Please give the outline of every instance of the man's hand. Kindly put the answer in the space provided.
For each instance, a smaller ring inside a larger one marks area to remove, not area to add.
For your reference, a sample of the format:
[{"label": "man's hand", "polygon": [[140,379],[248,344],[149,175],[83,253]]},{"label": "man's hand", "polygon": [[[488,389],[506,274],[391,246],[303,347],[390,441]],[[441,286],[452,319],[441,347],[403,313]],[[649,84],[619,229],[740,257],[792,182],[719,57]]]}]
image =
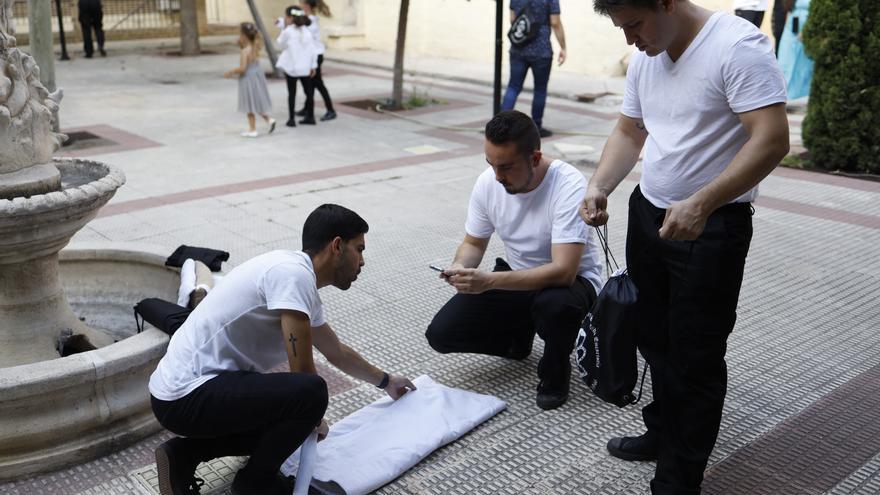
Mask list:
[{"label": "man's hand", "polygon": [[320,423],[315,427],[314,431],[318,433],[317,441],[319,442],[325,439],[329,432],[329,428],[328,423],[323,418]]},{"label": "man's hand", "polygon": [[597,189],[589,186],[580,209],[580,215],[584,222],[591,226],[598,227],[606,224],[608,220],[609,216],[607,212],[607,195]]},{"label": "man's hand", "polygon": [[389,384],[383,389],[392,399],[397,400],[409,391],[412,390],[416,390],[416,388],[412,382],[405,377],[397,375],[389,375]]},{"label": "man's hand", "polygon": [[710,212],[696,201],[691,198],[683,201],[673,203],[667,208],[663,223],[659,231],[659,237],[664,240],[685,241],[691,241],[697,239],[704,229]]},{"label": "man's hand", "polygon": [[309,75],[310,78],[312,78],[316,75],[316,71],[315,69],[311,69]]},{"label": "man's hand", "polygon": [[450,269],[445,272],[449,274],[448,281],[459,293],[468,294],[479,294],[491,289],[491,273],[486,272],[476,269],[464,268],[458,269]]},{"label": "man's hand", "polygon": [[566,60],[566,51],[564,48],[560,48],[558,58],[558,65],[561,66]]},{"label": "man's hand", "polygon": [[451,275],[456,271],[464,268],[461,263],[453,263],[451,266],[439,274],[439,277],[450,285],[453,285],[453,283],[450,279]]}]

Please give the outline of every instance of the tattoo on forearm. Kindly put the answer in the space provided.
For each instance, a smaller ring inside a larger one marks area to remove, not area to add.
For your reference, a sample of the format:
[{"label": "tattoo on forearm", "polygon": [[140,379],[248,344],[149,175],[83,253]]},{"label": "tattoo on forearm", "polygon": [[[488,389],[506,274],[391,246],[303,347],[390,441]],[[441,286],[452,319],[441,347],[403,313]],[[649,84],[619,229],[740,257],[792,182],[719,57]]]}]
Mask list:
[{"label": "tattoo on forearm", "polygon": [[289,337],[290,342],[291,344],[292,350],[294,357],[297,357],[296,346],[296,344],[295,344],[297,340],[295,336],[291,333]]},{"label": "tattoo on forearm", "polygon": [[649,134],[649,133],[644,124],[640,122],[638,122],[637,121],[636,126],[639,130],[643,131],[647,134]]}]

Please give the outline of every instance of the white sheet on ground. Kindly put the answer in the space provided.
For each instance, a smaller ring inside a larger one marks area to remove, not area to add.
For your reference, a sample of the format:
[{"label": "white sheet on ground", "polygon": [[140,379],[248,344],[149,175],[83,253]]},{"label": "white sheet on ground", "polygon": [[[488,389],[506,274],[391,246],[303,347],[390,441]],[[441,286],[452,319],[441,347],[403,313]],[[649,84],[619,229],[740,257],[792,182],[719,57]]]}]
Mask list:
[{"label": "white sheet on ground", "polygon": [[[496,397],[448,387],[434,381],[424,374],[413,381],[418,390],[406,394],[396,402],[386,396],[355,412],[332,426],[327,438],[318,444],[311,486],[323,493],[334,495],[357,495],[369,493],[393,480],[438,448],[453,441],[506,408],[506,403]],[[286,475],[296,475],[301,448],[288,458],[280,470]],[[297,479],[298,486],[303,484]]]}]

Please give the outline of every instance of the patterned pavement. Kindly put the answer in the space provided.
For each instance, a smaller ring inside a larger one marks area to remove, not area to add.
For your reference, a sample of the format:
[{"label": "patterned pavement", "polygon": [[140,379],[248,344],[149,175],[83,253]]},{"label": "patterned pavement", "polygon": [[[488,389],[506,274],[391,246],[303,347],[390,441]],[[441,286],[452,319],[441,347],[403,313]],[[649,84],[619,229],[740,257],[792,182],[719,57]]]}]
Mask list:
[{"label": "patterned pavement", "polygon": [[[561,409],[544,413],[535,406],[536,366],[543,349],[539,338],[529,359],[516,362],[478,355],[439,355],[429,348],[423,335],[427,322],[452,293],[426,265],[448,262],[461,238],[468,197],[475,177],[485,168],[480,135],[428,128],[413,122],[368,114],[341,104],[390,91],[390,75],[383,71],[329,63],[326,80],[341,117],[314,127],[280,128],[275,134],[250,141],[237,138],[245,120],[234,112],[234,85],[218,75],[237,59],[228,49],[187,62],[141,51],[100,60],[76,60],[60,69],[60,85],[66,88],[61,117],[64,127],[102,132],[117,145],[75,152],[122,167],[129,181],[100,215],[75,237],[74,242],[134,242],[171,250],[181,243],[222,248],[233,254],[226,270],[257,254],[276,248],[298,248],[301,224],[313,207],[334,201],[357,210],[370,224],[364,272],[350,290],[322,289],[327,317],[342,338],[379,366],[415,377],[424,373],[445,384],[501,397],[510,407],[453,444],[439,450],[379,492],[390,494],[646,494],[653,464],[623,462],[609,456],[603,447],[610,436],[640,432],[639,408],[618,409],[597,400],[575,376],[571,400]],[[728,348],[730,382],[723,423],[703,488],[711,494],[786,493],[880,494],[880,347],[878,301],[880,275],[880,183],[781,169],[762,184],[736,327]],[[0,485],[0,494],[157,494],[152,449],[169,436],[163,432],[113,454],[60,471]],[[615,118],[613,108],[552,98],[545,119],[551,127],[591,135],[558,135],[544,142],[545,153],[575,162],[588,177],[602,143]],[[450,103],[422,110],[417,118],[438,124],[473,126],[491,113],[490,87],[418,77],[411,83]],[[332,385],[328,420],[335,421],[377,398],[379,391],[321,366]],[[612,250],[622,256],[625,239],[626,198],[637,182],[637,170],[610,199]],[[225,458],[199,467],[207,493],[225,493],[241,459]],[[284,84],[273,81],[269,89],[277,108],[284,107]],[[504,248],[494,239],[485,258],[490,260]],[[578,144],[582,151],[561,155],[566,144]],[[170,78],[181,82],[173,87],[154,82]],[[105,79],[95,84],[97,70]]]}]

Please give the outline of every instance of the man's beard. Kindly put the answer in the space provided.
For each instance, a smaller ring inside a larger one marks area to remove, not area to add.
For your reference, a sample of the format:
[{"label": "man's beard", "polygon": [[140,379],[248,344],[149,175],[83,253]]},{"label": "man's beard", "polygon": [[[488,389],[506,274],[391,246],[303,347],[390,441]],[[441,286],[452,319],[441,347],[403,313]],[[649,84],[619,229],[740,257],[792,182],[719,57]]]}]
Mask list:
[{"label": "man's beard", "polygon": [[521,188],[517,189],[512,189],[508,186],[503,184],[502,185],[507,193],[512,195],[526,192],[533,179],[534,175],[534,169],[531,165],[528,168],[528,175],[527,179],[525,183]]}]

